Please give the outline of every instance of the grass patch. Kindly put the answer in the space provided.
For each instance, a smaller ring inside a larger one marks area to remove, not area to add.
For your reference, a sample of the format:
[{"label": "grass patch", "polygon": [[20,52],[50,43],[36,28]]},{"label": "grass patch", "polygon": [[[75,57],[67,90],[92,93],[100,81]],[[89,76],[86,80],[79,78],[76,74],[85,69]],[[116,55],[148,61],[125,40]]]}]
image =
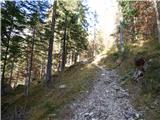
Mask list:
[{"label": "grass patch", "polygon": [[[135,43],[129,43],[127,44],[127,48],[124,52],[124,54],[120,54],[115,48],[107,54],[108,56],[101,61],[100,64],[106,66],[106,68],[117,68],[118,71],[121,77],[121,81],[122,85],[128,89],[130,94],[133,98],[133,103],[136,107],[137,109],[141,109],[141,108],[146,111],[146,117],[145,115],[146,120],[159,120],[160,118],[160,107],[159,109],[160,103],[160,98],[159,100],[160,94],[160,44],[155,40],[148,40],[144,41],[138,41]],[[145,74],[144,79],[139,83],[134,84],[132,81],[132,76],[134,72],[135,69],[134,64],[134,58],[141,56],[142,56],[146,58],[146,59],[150,61],[148,62],[149,66],[147,71]],[[145,80],[145,85],[143,85],[144,80]]]},{"label": "grass patch", "polygon": [[[20,91],[18,90],[17,94],[10,96],[4,97],[2,101],[6,101],[7,99],[7,103],[12,103],[9,107],[7,112],[11,111],[12,113],[14,110],[14,106],[26,106],[27,108],[30,112],[29,120],[43,120],[48,119],[49,114],[53,114],[54,119],[59,118],[59,114],[63,109],[63,107],[67,104],[68,104],[74,100],[82,93],[89,89],[92,84],[93,81],[96,77],[96,72],[98,72],[98,68],[95,65],[78,63],[75,65],[71,66],[71,67],[66,69],[64,73],[63,73],[60,81],[55,83],[56,82],[52,82],[54,83],[53,88],[52,88],[45,90],[42,84],[43,83],[41,83],[37,85],[31,85],[30,89],[30,93],[29,97],[24,97],[22,93],[24,91]],[[63,84],[67,85],[66,86],[66,88],[62,89],[58,88],[60,87],[58,86]]]},{"label": "grass patch", "polygon": [[[54,117],[59,117],[58,115],[60,111],[61,111],[65,104],[67,104],[74,100],[80,93],[86,91],[89,87],[91,84],[92,80],[94,80],[96,76],[95,77],[95,72],[97,72],[97,68],[94,66],[90,64],[85,65],[83,64],[79,64],[75,65],[65,71],[62,76],[62,81],[60,81],[60,83],[55,86],[55,88],[50,91],[47,97],[43,99],[43,104],[39,105],[38,110],[36,106],[33,112],[32,120],[42,119],[43,118],[47,118],[47,115],[51,113],[53,113],[57,115]],[[66,86],[66,88],[64,89],[60,89],[57,87],[61,84],[65,84]],[[40,112],[40,114],[36,116],[34,116],[34,112],[36,114],[39,110]],[[41,109],[45,109],[45,111],[41,113]]]}]

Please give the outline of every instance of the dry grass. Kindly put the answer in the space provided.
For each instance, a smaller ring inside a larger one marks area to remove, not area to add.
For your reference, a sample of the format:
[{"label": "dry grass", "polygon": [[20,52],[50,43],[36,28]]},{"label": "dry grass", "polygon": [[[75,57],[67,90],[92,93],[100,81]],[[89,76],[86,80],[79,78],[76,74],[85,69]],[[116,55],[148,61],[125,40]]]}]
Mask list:
[{"label": "dry grass", "polygon": [[[30,93],[29,97],[24,97],[20,92],[17,96],[16,94],[5,98],[3,98],[3,101],[7,100],[7,102],[12,103],[9,107],[8,111],[13,111],[15,105],[18,106],[26,106],[27,108],[30,112],[29,120],[44,120],[48,118],[48,116],[53,114],[54,115],[54,119],[59,117],[59,112],[63,110],[63,107],[71,102],[76,98],[82,93],[88,89],[91,85],[91,84],[96,77],[96,72],[98,72],[98,68],[93,65],[89,64],[83,64],[79,63],[69,68],[63,73],[60,81],[56,82],[54,82],[54,84],[52,88],[45,90],[42,84],[43,83],[41,83],[37,85],[32,85],[30,89]],[[60,87],[58,86],[63,84],[67,85],[66,86],[66,88],[62,89],[58,88]]]},{"label": "dry grass", "polygon": [[[109,53],[108,52],[108,57],[107,57],[100,62],[100,64],[105,64],[107,69],[108,68],[115,68],[118,64],[117,60],[121,59],[122,63],[117,68],[120,74],[122,83],[124,87],[126,87],[129,91],[129,92],[133,99],[133,103],[136,107],[138,109],[142,109],[146,111],[146,120],[160,120],[160,94],[160,44],[155,40],[147,40],[142,42],[140,41],[135,42],[135,44],[129,42],[127,46],[126,45],[126,50],[123,55],[123,59],[120,58],[120,53],[114,49]],[[139,56],[143,56],[148,60],[150,60],[148,69],[146,73],[145,74],[144,79],[146,82],[145,86],[142,79],[142,82],[134,84],[131,79],[134,71],[135,70],[134,63],[134,59]]]}]

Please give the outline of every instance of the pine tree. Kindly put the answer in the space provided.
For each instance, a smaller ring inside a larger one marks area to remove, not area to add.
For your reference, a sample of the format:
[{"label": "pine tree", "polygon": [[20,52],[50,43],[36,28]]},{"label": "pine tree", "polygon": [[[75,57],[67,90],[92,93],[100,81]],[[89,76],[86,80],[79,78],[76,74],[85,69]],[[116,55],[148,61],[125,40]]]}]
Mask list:
[{"label": "pine tree", "polygon": [[18,5],[17,5],[15,1],[6,1],[4,2],[1,3],[2,20],[1,18],[2,26],[2,30],[1,34],[2,38],[2,64],[3,62],[2,71],[2,95],[5,91],[4,90],[6,81],[5,80],[5,76],[6,68],[9,63],[8,61],[12,59],[13,64],[11,68],[11,74],[12,74],[14,63],[16,58],[20,53],[20,43],[22,42],[23,38],[21,35],[23,30],[25,26],[24,18],[25,18],[23,13],[20,9]]},{"label": "pine tree", "polygon": [[46,72],[47,71],[46,75],[46,79],[45,82],[46,80],[46,84],[49,88],[49,84],[51,83],[51,79],[52,71],[51,73],[52,69],[52,53],[53,49],[54,35],[55,26],[56,20],[56,13],[57,5],[57,1],[55,0],[53,6],[52,20],[51,29],[51,33],[52,31],[49,41],[48,56],[47,68]]},{"label": "pine tree", "polygon": [[28,95],[29,88],[31,80],[31,77],[33,77],[33,69],[32,71],[33,63],[34,47],[39,44],[38,37],[41,37],[39,30],[40,32],[40,25],[44,23],[44,20],[46,17],[47,8],[49,7],[48,2],[42,1],[43,2],[37,1],[24,1],[26,2],[21,2],[21,5],[29,11],[30,11],[28,14],[26,10],[25,13],[26,11],[26,15],[28,19],[28,29],[32,31],[31,36],[29,36],[31,39],[30,43],[28,47],[29,47],[29,52],[30,54],[28,60],[27,58],[28,63],[26,67],[26,79],[25,79],[26,81],[24,94],[27,95]]},{"label": "pine tree", "polygon": [[153,0],[154,4],[156,15],[157,24],[158,36],[159,44],[160,42],[160,20],[159,15],[160,17],[159,13],[160,15],[158,8],[158,1],[154,1]]}]

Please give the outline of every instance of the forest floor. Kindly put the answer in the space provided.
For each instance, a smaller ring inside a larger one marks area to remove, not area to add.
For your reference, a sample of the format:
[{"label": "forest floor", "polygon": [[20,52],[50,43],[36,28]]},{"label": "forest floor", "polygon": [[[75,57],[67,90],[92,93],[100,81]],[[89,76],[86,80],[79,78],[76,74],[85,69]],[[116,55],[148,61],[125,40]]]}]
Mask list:
[{"label": "forest floor", "polygon": [[[2,114],[2,120],[14,120],[15,114],[25,116],[26,120],[48,120],[48,118],[55,120],[145,120],[160,120],[160,86],[159,82],[160,78],[160,46],[155,46],[155,42],[152,46],[152,42],[148,41],[145,45],[141,47],[137,46],[129,46],[133,48],[127,51],[124,55],[124,59],[121,59],[119,53],[111,49],[112,52],[101,56],[104,58],[98,58],[91,63],[81,62],[71,66],[65,70],[62,76],[61,81],[53,77],[53,87],[47,91],[45,91],[43,84],[41,80],[33,81],[32,85],[31,85],[29,97],[24,97],[23,94],[24,86],[17,87],[13,93],[6,96],[2,97],[2,108],[4,108]],[[134,71],[134,65],[133,63],[134,59],[137,55],[141,55],[146,58],[151,59],[149,66],[143,80],[148,81],[144,87],[139,83],[133,84],[131,79]],[[19,114],[19,110],[22,113],[26,113],[28,114]],[[22,119],[15,119],[18,120],[24,120]],[[120,60],[121,64],[118,64]]]},{"label": "forest floor", "polygon": [[[144,111],[144,118],[147,120],[160,120],[160,69],[160,46],[157,41],[157,44],[155,44],[156,41],[153,39],[149,39],[147,40],[141,41],[141,40],[135,42],[127,45],[125,50],[123,54],[116,50],[114,47],[108,52],[106,57],[102,58],[100,62],[98,64],[102,66],[107,69],[116,69],[116,70],[119,75],[120,83],[123,88],[128,90],[132,104],[136,109],[140,111]],[[133,82],[132,78],[135,71],[135,66],[134,61],[136,57],[143,57],[147,60],[148,66],[143,78],[139,81],[137,83]],[[143,42],[143,43],[141,46],[142,41]]]},{"label": "forest floor", "polygon": [[66,106],[61,113],[60,118],[58,119],[65,120],[143,120],[143,112],[141,111],[136,111],[131,103],[130,98],[128,91],[122,88],[119,82],[120,78],[116,72],[115,70],[105,69],[101,66],[94,64],[95,65],[101,70],[97,73],[97,79],[95,80],[93,85],[91,89],[87,91],[85,95],[83,95],[74,102],[69,105]]}]

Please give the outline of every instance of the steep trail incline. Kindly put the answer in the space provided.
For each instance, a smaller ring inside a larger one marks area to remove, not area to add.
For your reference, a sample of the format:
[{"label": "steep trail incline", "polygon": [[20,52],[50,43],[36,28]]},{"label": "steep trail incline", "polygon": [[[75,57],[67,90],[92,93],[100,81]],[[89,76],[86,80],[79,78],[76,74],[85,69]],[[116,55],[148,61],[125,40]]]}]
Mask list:
[{"label": "steep trail incline", "polygon": [[120,85],[118,81],[120,79],[114,70],[106,70],[99,66],[96,66],[100,68],[100,73],[99,71],[98,76],[96,81],[94,84],[92,89],[85,95],[83,99],[79,99],[75,102],[70,105],[70,110],[71,108],[72,113],[68,115],[67,119],[74,120],[139,120],[141,116],[141,113],[135,110],[131,104],[127,90],[124,90]]}]

